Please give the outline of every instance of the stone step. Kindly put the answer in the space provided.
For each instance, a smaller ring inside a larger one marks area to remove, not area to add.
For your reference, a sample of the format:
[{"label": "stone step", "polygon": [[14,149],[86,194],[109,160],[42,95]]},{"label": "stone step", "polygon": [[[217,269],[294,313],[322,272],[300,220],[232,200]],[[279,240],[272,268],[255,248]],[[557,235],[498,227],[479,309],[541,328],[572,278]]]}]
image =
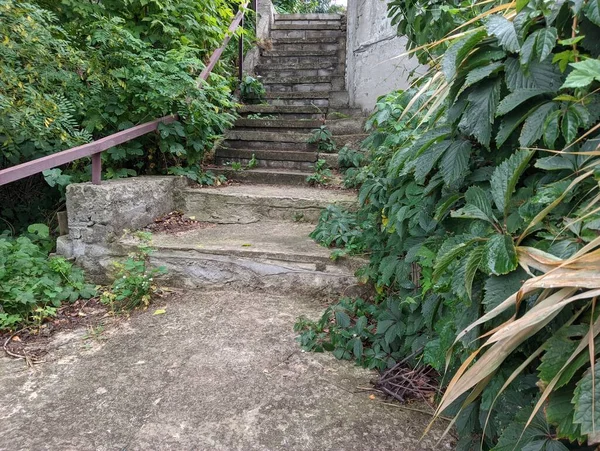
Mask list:
[{"label": "stone step", "polygon": [[338,205],[350,209],[356,208],[357,202],[356,193],[340,190],[326,190],[318,188],[269,185],[245,185],[232,185],[216,188],[191,188],[183,191],[184,210],[188,216],[193,216],[197,221],[223,224],[250,223],[267,220],[293,220],[301,215],[304,222],[316,223],[322,210],[329,205]]},{"label": "stone step", "polygon": [[279,78],[283,79],[293,77],[303,78],[308,77],[322,77],[343,76],[344,72],[343,66],[339,65],[335,67],[321,69],[307,68],[300,69],[271,67],[263,64],[258,64],[255,69],[256,74],[262,76],[267,76],[271,78]]},{"label": "stone step", "polygon": [[330,42],[325,42],[320,40],[316,40],[312,42],[309,42],[305,40],[294,40],[290,42],[273,42],[273,51],[280,52],[322,52],[326,51],[345,52],[346,48],[345,41],[335,39]]},{"label": "stone step", "polygon": [[[338,294],[357,283],[353,273],[365,262],[352,258],[345,258],[334,262],[329,257],[330,251],[308,238],[315,225],[309,223],[281,221],[261,221],[248,224],[221,224],[174,234],[157,233],[153,235],[153,246],[156,250],[150,258],[150,264],[167,267],[168,273],[165,282],[169,286],[196,288],[236,287],[245,290],[258,289],[297,292],[299,287],[313,294]],[[124,250],[135,251],[138,241],[132,238],[120,241]]]},{"label": "stone step", "polygon": [[241,116],[246,118],[251,115],[255,117],[258,115],[270,118],[290,120],[324,120],[325,116],[327,113],[327,109],[314,106],[284,106],[266,105],[245,105],[239,108],[238,112]]},{"label": "stone step", "polygon": [[225,137],[226,141],[230,141],[234,140],[239,141],[259,141],[273,143],[277,142],[294,143],[306,143],[310,135],[297,133],[282,133],[278,131],[249,131],[239,130],[234,128],[225,132]]},{"label": "stone step", "polygon": [[271,42],[274,48],[284,45],[319,45],[324,44],[329,45],[334,44],[340,46],[346,47],[346,42],[345,35],[334,35],[332,36],[327,36],[309,37],[305,36],[301,37],[282,37],[276,38],[271,35]]},{"label": "stone step", "polygon": [[[228,139],[222,142],[222,146],[227,148],[238,149],[265,150],[291,151],[302,152],[312,152],[316,151],[317,145],[306,142],[282,141],[270,141],[258,138],[254,140],[246,139]],[[236,133],[260,133],[262,132],[249,132],[240,131]],[[276,134],[283,135],[282,133],[274,133]],[[291,133],[287,133],[286,135],[291,135]]]},{"label": "stone step", "polygon": [[319,30],[317,31],[326,30],[342,30],[342,23],[339,21],[312,21],[312,23],[309,21],[276,21],[271,27],[271,31],[284,30],[295,30],[310,31]]},{"label": "stone step", "polygon": [[330,105],[330,101],[327,99],[308,99],[304,98],[300,99],[294,99],[277,98],[268,100],[268,103],[275,106],[308,106],[312,105],[323,108],[328,108]]},{"label": "stone step", "polygon": [[262,56],[266,58],[296,58],[300,57],[305,58],[313,57],[324,58],[336,58],[344,55],[344,51],[336,49],[332,50],[300,50],[294,49],[286,50],[279,49],[275,50],[263,50],[261,53]]},{"label": "stone step", "polygon": [[265,97],[268,101],[268,99],[329,99],[330,95],[329,91],[324,92],[322,91],[313,91],[311,92],[270,92],[266,93]]},{"label": "stone step", "polygon": [[306,69],[321,69],[336,68],[343,64],[335,57],[306,57],[287,56],[283,57],[262,57],[260,61],[260,66],[265,66],[272,70]]},{"label": "stone step", "polygon": [[318,21],[322,20],[329,21],[335,20],[339,21],[343,19],[343,15],[332,13],[309,13],[305,14],[275,14],[274,19],[276,22],[281,21],[307,20]]},{"label": "stone step", "polygon": [[249,184],[261,184],[295,186],[308,186],[306,179],[313,171],[305,171],[281,169],[254,169],[239,171],[234,171],[229,168],[217,167],[209,169],[216,175],[225,175],[227,179]]},{"label": "stone step", "polygon": [[338,29],[333,30],[321,29],[272,29],[270,35],[271,38],[277,42],[282,39],[299,40],[310,39],[319,40],[317,39],[335,38],[340,39],[346,37],[346,32]]},{"label": "stone step", "polygon": [[238,149],[220,147],[216,152],[215,159],[216,164],[222,166],[227,165],[232,162],[238,162],[245,166],[250,163],[253,158],[260,168],[275,168],[308,171],[312,170],[315,162],[319,159],[317,152],[302,152],[269,150]]},{"label": "stone step", "polygon": [[238,119],[235,123],[235,129],[283,129],[278,132],[305,133],[302,131],[296,131],[297,129],[304,130],[311,130],[319,127],[323,125],[323,121],[317,120],[275,120],[253,119]]}]

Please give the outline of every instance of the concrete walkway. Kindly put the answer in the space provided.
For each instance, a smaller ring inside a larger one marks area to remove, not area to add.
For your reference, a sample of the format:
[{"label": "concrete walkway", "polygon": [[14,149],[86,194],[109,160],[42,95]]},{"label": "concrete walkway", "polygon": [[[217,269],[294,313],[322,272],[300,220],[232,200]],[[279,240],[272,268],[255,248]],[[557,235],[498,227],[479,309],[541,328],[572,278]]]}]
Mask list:
[{"label": "concrete walkway", "polygon": [[[373,373],[354,367],[351,363],[337,361],[327,354],[300,353],[292,327],[298,315],[317,316],[324,308],[318,302],[301,298],[272,296],[259,292],[220,292],[182,293],[165,305],[166,314],[152,315],[160,305],[106,330],[100,340],[83,340],[86,330],[60,334],[55,339],[62,345],[46,357],[48,361],[31,370],[24,367],[23,362],[0,357],[0,450],[307,450],[386,450],[405,451],[454,449],[448,441],[436,447],[442,424],[420,443],[421,434],[430,419],[428,415],[384,405],[355,388],[369,386]],[[429,409],[421,405],[413,405],[419,409]]]}]

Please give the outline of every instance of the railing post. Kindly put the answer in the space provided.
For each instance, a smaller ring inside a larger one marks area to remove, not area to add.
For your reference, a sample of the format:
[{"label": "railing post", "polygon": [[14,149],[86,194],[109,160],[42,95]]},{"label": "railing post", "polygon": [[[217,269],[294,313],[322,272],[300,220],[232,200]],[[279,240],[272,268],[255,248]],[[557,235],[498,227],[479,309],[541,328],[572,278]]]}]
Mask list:
[{"label": "railing post", "polygon": [[101,176],[102,166],[101,157],[101,153],[96,153],[92,155],[92,183],[95,185],[100,185],[101,183]]},{"label": "railing post", "polygon": [[238,74],[239,78],[239,82],[242,83],[243,79],[243,75],[244,53],[244,38],[243,34],[244,28],[244,19],[242,16],[241,25],[240,23],[241,29],[241,31],[239,37],[239,72]]}]

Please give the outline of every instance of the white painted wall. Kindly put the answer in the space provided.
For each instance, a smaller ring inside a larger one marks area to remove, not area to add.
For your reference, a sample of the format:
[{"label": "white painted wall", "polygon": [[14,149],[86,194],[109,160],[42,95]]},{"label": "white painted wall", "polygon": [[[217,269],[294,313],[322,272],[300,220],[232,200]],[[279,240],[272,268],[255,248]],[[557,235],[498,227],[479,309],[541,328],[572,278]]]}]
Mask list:
[{"label": "white painted wall", "polygon": [[397,30],[391,26],[390,21],[387,17],[387,0],[348,0],[347,19],[348,23],[347,62],[346,80],[352,106],[371,111],[375,105],[378,97],[400,89],[407,89],[410,85],[410,75],[413,70],[418,74],[426,73],[426,68],[420,65],[415,58],[403,57],[397,58],[406,51],[406,39],[397,35]]}]

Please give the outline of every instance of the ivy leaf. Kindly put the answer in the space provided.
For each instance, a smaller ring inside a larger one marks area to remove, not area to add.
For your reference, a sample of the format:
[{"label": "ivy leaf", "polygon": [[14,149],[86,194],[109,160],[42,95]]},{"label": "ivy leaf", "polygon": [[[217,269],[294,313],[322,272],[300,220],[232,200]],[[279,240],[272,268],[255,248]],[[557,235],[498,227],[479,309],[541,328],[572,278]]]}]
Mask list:
[{"label": "ivy leaf", "polygon": [[573,402],[575,406],[574,423],[579,424],[581,428],[581,433],[585,435],[592,435],[596,436],[600,431],[600,363],[597,363],[592,372],[591,368],[586,371],[582,379],[578,383],[574,393]]},{"label": "ivy leaf", "polygon": [[506,50],[510,52],[516,53],[521,49],[515,27],[512,21],[509,20],[502,16],[494,15],[487,20],[486,27],[489,35],[494,36],[498,39],[500,45]]},{"label": "ivy leaf", "polygon": [[486,35],[485,31],[481,30],[460,39],[451,45],[444,55],[442,62],[442,69],[447,81],[451,81],[455,76],[458,68],[464,59],[481,41]]},{"label": "ivy leaf", "polygon": [[348,314],[342,311],[339,311],[335,312],[335,319],[338,326],[342,328],[347,328],[350,326],[351,320]]},{"label": "ivy leaf", "polygon": [[537,36],[536,41],[536,52],[538,56],[539,61],[542,62],[548,58],[554,48],[555,48],[558,37],[558,32],[556,28],[552,27],[547,27],[540,30]]},{"label": "ivy leaf", "polygon": [[553,92],[558,91],[563,83],[564,78],[559,68],[547,60],[543,62],[535,60],[530,62],[526,73],[517,58],[507,58],[505,65],[506,82],[509,89],[512,92],[522,89],[532,89],[536,88]]},{"label": "ivy leaf", "polygon": [[574,141],[577,137],[579,128],[583,125],[581,122],[581,118],[573,108],[568,108],[563,117],[562,122],[562,133],[567,145]]},{"label": "ivy leaf", "polygon": [[562,111],[555,111],[548,116],[545,121],[544,126],[544,130],[543,134],[544,142],[549,148],[553,149],[560,133],[560,120],[562,116]]},{"label": "ivy leaf", "polygon": [[485,282],[483,303],[485,306],[485,311],[486,313],[492,310],[508,298],[520,290],[524,281],[530,277],[521,269],[518,270],[506,275],[500,276],[491,276]]},{"label": "ivy leaf", "polygon": [[587,5],[584,12],[587,18],[595,25],[600,27],[600,0],[590,0]]},{"label": "ivy leaf", "polygon": [[522,147],[529,147],[536,142],[543,136],[544,130],[544,125],[549,116],[558,109],[558,105],[553,102],[548,102],[540,106],[528,116],[523,126],[520,137],[519,142]]},{"label": "ivy leaf", "polygon": [[501,81],[499,80],[484,82],[468,95],[469,104],[461,119],[459,126],[464,133],[474,136],[478,142],[487,147],[489,147],[493,125],[499,101]]},{"label": "ivy leaf", "polygon": [[550,397],[545,410],[548,422],[555,427],[558,439],[566,439],[572,442],[578,442],[582,443],[586,440],[581,434],[579,425],[573,422],[574,412],[574,407],[571,401],[573,394],[573,389],[568,387],[558,390],[554,390]]},{"label": "ivy leaf", "polygon": [[469,166],[469,159],[472,147],[470,142],[465,140],[454,141],[449,147],[442,158],[441,163],[441,170],[444,182],[448,186],[461,183],[468,172]]},{"label": "ivy leaf", "polygon": [[498,275],[508,274],[516,269],[518,265],[518,259],[516,250],[512,236],[496,234],[489,239],[485,246],[485,251],[484,258],[488,269],[491,274]]},{"label": "ivy leaf", "polygon": [[573,70],[568,76],[562,88],[583,88],[588,86],[595,81],[600,81],[600,60],[594,59],[589,59],[584,61],[570,64]]},{"label": "ivy leaf", "polygon": [[501,116],[506,114],[514,110],[518,106],[532,98],[541,95],[550,93],[548,91],[537,88],[531,88],[527,89],[522,89],[511,93],[504,98],[500,103],[497,110],[496,115]]},{"label": "ivy leaf", "polygon": [[469,299],[472,299],[472,293],[473,283],[478,270],[479,270],[485,254],[485,247],[479,246],[473,250],[470,254],[466,263],[465,272],[465,287],[466,293]]},{"label": "ivy leaf", "polygon": [[518,180],[526,168],[534,153],[530,151],[522,150],[517,152],[498,166],[493,173],[491,180],[492,196],[497,207],[506,217],[510,198],[514,192]]}]

